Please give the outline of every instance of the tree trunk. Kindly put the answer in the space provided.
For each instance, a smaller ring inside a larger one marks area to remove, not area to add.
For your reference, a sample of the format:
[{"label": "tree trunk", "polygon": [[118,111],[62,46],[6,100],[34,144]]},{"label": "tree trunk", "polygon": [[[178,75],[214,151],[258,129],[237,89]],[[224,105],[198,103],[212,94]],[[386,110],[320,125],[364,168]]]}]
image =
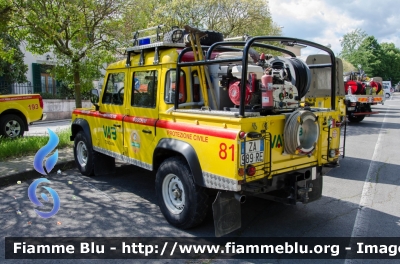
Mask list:
[{"label": "tree trunk", "polygon": [[75,98],[76,108],[81,108],[82,106],[81,94],[80,77],[79,67],[78,66],[74,66],[73,69],[74,84],[75,88]]}]

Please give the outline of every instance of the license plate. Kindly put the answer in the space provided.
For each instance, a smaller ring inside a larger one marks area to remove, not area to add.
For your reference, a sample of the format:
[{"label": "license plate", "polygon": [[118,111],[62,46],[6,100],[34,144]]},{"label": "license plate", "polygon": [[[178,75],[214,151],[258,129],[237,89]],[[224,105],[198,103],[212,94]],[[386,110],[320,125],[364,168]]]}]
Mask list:
[{"label": "license plate", "polygon": [[348,107],[347,110],[350,111],[354,111],[355,109],[355,107]]},{"label": "license plate", "polygon": [[247,141],[246,144],[242,141],[241,148],[241,165],[247,164],[251,164],[261,162],[265,161],[264,160],[264,140],[255,140],[251,141]]}]

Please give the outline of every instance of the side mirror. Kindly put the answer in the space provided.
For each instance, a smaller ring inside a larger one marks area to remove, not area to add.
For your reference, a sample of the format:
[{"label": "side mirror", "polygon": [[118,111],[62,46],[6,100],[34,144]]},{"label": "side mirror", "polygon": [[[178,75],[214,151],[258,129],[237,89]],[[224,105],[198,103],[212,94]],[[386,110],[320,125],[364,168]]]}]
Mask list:
[{"label": "side mirror", "polygon": [[99,110],[98,101],[99,103],[99,93],[97,89],[92,89],[91,92],[90,99],[91,103],[95,106],[96,110]]}]

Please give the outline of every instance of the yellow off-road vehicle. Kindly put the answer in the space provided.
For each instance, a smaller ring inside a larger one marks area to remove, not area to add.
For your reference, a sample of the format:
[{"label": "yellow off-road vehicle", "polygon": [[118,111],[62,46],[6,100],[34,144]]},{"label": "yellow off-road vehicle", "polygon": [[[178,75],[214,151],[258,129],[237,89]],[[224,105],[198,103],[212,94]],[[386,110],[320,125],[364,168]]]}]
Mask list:
[{"label": "yellow off-road vehicle", "polygon": [[[152,43],[146,38],[135,37],[135,46],[128,48],[126,59],[109,65],[105,77],[105,81],[100,93],[96,89],[92,93],[93,109],[75,109],[72,115],[72,137],[76,164],[83,175],[94,175],[114,172],[115,158],[140,167],[156,172],[155,189],[161,211],[169,223],[180,228],[188,228],[198,225],[204,220],[211,197],[215,198],[213,208],[216,235],[220,236],[241,227],[240,204],[249,195],[290,204],[311,202],[321,198],[323,180],[322,167],[326,165],[337,165],[340,152],[340,126],[346,114],[343,104],[343,82],[341,61],[336,58],[330,49],[318,44],[303,40],[284,37],[261,36],[233,42],[224,41],[219,33],[186,27],[184,29],[173,29],[161,40],[157,30],[156,40]],[[309,56],[306,63],[296,57],[291,51],[264,42],[276,43],[280,41],[285,45],[304,44],[325,51],[328,55]],[[273,50],[288,57],[267,55],[261,52]],[[302,107],[304,97],[314,103],[313,107]]]},{"label": "yellow off-road vehicle", "polygon": [[46,119],[46,115],[43,111],[43,100],[40,94],[12,94],[10,95],[0,95],[0,137],[15,138],[23,136],[24,132],[29,130],[28,125],[33,122]]}]

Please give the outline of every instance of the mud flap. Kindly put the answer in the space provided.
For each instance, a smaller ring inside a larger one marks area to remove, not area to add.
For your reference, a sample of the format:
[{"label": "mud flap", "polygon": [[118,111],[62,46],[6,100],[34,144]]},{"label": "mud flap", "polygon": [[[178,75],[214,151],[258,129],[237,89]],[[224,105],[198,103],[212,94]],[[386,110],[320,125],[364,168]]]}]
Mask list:
[{"label": "mud flap", "polygon": [[239,201],[234,197],[234,192],[223,192],[219,191],[214,202],[212,206],[213,210],[213,214],[215,231],[215,236],[220,237],[226,234],[233,232],[241,227],[241,205]]},{"label": "mud flap", "polygon": [[115,158],[105,155],[101,153],[97,152],[94,151],[94,174],[97,176],[110,174],[114,174],[116,170],[115,165]]}]

